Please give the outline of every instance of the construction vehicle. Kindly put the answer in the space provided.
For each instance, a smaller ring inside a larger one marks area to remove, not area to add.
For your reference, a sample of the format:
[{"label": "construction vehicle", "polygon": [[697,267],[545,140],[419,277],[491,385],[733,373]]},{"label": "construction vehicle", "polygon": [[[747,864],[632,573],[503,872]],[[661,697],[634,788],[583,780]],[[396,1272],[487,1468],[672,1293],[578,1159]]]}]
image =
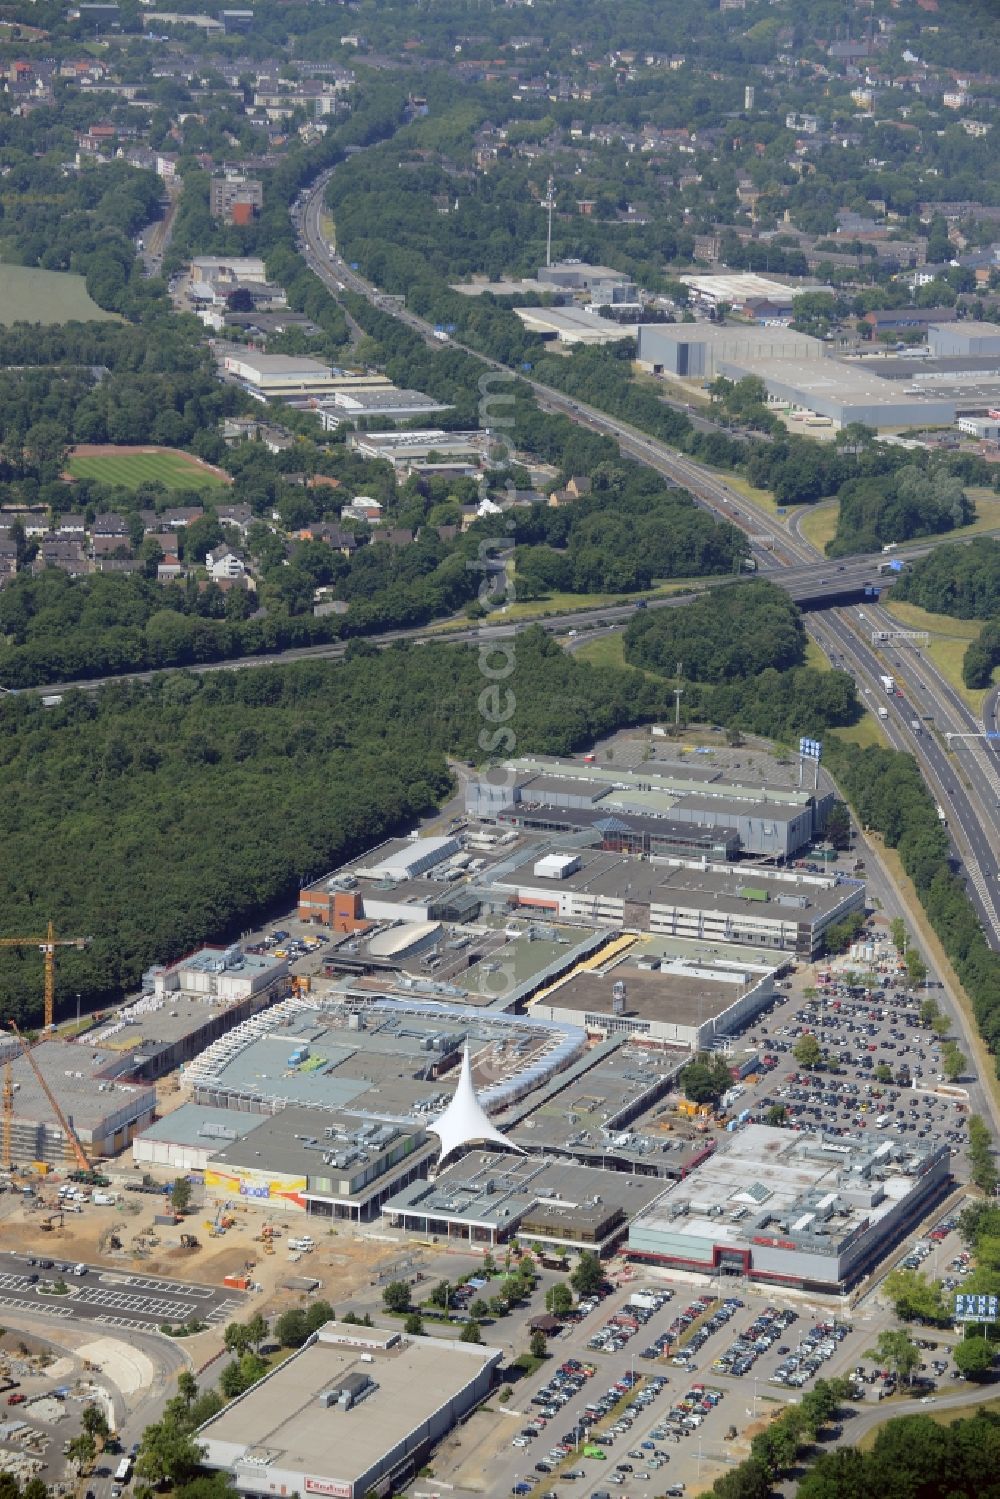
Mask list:
[{"label": "construction vehicle", "polygon": [[[35,1059],[30,1045],[19,1029],[15,1021],[11,1019],[8,1023],[10,1028],[21,1044],[23,1053],[31,1068],[62,1130],[72,1152],[79,1170],[93,1177],[95,1169],[86,1154],[80,1141],[65,1115]],[[5,1116],[5,1138],[9,1133],[11,1120]]]},{"label": "construction vehicle", "polygon": [[200,1242],[196,1236],[190,1233],[183,1232],[180,1236],[180,1247],[184,1249],[196,1250],[200,1248]]},{"label": "construction vehicle", "polygon": [[0,947],[10,948],[37,945],[44,957],[44,1029],[49,1032],[54,1026],[54,992],[55,974],[54,963],[56,947],[73,947],[83,950],[94,940],[90,937],[64,938],[56,938],[53,924],[50,920],[47,929],[47,934],[43,937],[33,936],[0,938]]}]

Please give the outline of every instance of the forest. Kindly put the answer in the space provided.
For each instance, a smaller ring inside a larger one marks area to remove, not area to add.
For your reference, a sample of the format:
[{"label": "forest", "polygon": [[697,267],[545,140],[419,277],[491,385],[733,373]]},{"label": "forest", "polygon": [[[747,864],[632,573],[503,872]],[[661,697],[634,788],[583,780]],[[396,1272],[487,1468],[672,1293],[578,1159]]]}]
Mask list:
[{"label": "forest", "polygon": [[[516,668],[504,685],[516,698],[516,711],[500,730],[483,716],[477,653],[459,646],[395,647],[383,652],[359,642],[344,665],[319,662],[239,673],[166,674],[147,686],[121,683],[92,695],[70,692],[52,709],[28,695],[0,698],[0,907],[7,932],[35,931],[52,919],[59,930],[93,934],[92,947],[59,955],[57,1003],[62,1007],[78,992],[87,1005],[104,1004],[133,986],[151,961],[176,957],[202,942],[230,940],[273,909],[287,906],[300,884],[427,813],[451,786],[445,754],[478,759],[487,748],[564,754],[620,726],[659,715],[667,693],[650,680],[578,663],[538,630],[517,636]],[[0,1012],[28,1022],[38,1017],[42,970],[34,947],[0,954]]]},{"label": "forest", "polygon": [[982,535],[962,544],[943,544],[913,563],[899,578],[894,587],[894,598],[912,603],[932,612],[964,619],[994,619],[1000,617],[1000,541]]},{"label": "forest", "polygon": [[752,1439],[750,1457],[715,1480],[705,1499],[767,1499],[777,1488],[795,1482],[797,1499],[985,1499],[996,1499],[1000,1491],[995,1465],[1000,1452],[1000,1416],[984,1407],[948,1426],[922,1414],[896,1417],[876,1429],[871,1446],[841,1446],[825,1450],[819,1445],[830,1432],[832,1419],[842,1408],[844,1381],[819,1379],[800,1401],[785,1406],[779,1417]]},{"label": "forest", "polygon": [[1000,619],[993,619],[984,624],[979,636],[970,642],[964,655],[962,668],[964,685],[972,689],[984,689],[991,685],[996,668],[1000,665]]},{"label": "forest", "polygon": [[869,1450],[847,1447],[822,1454],[800,1482],[797,1499],[994,1499],[1000,1492],[1000,1416],[990,1409],[980,1408],[974,1415],[945,1426],[923,1415],[899,1417],[878,1430]]},{"label": "forest", "polygon": [[763,579],[745,582],[705,596],[684,607],[646,611],[633,616],[625,633],[625,656],[631,664],[675,678],[678,663],[682,663],[681,678],[699,683],[720,683],[753,679],[766,669],[785,670],[804,664],[806,637],[799,610],[784,591]]},{"label": "forest", "polygon": [[780,589],[762,579],[711,591],[685,607],[642,611],[633,616],[625,633],[625,659],[630,665],[664,678],[672,688],[681,681],[684,721],[719,723],[734,731],[761,734],[786,745],[800,735],[821,735],[826,729],[854,724],[862,713],[853,678],[846,672],[818,670],[805,664],[805,636],[798,609]]},{"label": "forest", "polygon": [[698,578],[734,573],[749,550],[745,536],[731,524],[717,522],[695,506],[685,491],[666,489],[657,475],[634,464],[602,464],[591,474],[592,493],[562,508],[538,504],[515,515],[517,597],[527,600],[560,590],[584,593],[627,592],[648,588],[656,581],[677,578]]},{"label": "forest", "polygon": [[969,523],[975,518],[975,507],[965,492],[961,478],[943,466],[908,463],[883,478],[853,479],[842,485],[839,491],[840,507],[836,534],[825,550],[832,558],[859,552],[878,551],[883,545],[946,532]]}]

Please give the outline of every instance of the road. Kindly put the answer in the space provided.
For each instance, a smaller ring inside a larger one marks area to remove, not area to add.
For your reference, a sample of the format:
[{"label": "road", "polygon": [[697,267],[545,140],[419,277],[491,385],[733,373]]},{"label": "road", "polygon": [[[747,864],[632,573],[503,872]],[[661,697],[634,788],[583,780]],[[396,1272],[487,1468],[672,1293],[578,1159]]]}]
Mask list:
[{"label": "road", "polygon": [[[859,597],[874,571],[871,558],[849,559],[840,572],[828,564],[814,562],[804,566],[774,571],[773,580],[806,608],[832,607],[835,600],[848,594]],[[494,629],[499,625],[518,633],[537,626],[559,636],[571,629],[586,630],[607,626],[622,628],[639,609],[675,608],[689,603],[697,594],[689,592],[576,610],[557,615],[528,617],[507,623],[501,618],[492,619],[487,628]],[[252,669],[304,660],[339,659],[344,655],[350,641],[336,641],[327,644],[191,665],[185,669],[199,674],[228,670]],[[481,639],[483,626],[468,626],[463,615],[427,626],[391,631],[367,638],[370,643],[384,649],[403,640],[412,643],[471,643]],[[141,671],[37,685],[20,690],[53,696],[73,690],[94,691],[113,682],[133,681],[148,682],[178,667],[164,667]],[[699,590],[731,585],[732,577],[707,578],[699,584]]]},{"label": "road", "polygon": [[145,227],[141,238],[142,246],[140,253],[145,275],[150,277],[157,276],[161,273],[163,258],[169,244],[180,199],[180,185],[169,185],[166,190],[167,194],[167,206],[162,216]]},{"label": "road", "polygon": [[[104,1266],[89,1266],[86,1276],[75,1276],[70,1266],[60,1275],[64,1261],[55,1260],[52,1269],[30,1261],[48,1259],[43,1250],[36,1256],[0,1253],[0,1304],[4,1317],[17,1313],[59,1321],[93,1321],[115,1328],[157,1333],[162,1323],[181,1324],[195,1319],[214,1324],[238,1318],[246,1303],[245,1294],[235,1290],[120,1271]],[[40,1294],[40,1285],[61,1278],[69,1289],[62,1295]]]}]

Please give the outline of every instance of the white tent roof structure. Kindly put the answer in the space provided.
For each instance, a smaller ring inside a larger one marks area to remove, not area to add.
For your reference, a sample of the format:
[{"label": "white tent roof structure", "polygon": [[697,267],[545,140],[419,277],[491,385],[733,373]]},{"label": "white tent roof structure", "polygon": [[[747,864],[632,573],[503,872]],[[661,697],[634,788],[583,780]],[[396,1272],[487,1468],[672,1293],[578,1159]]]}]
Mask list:
[{"label": "white tent roof structure", "polygon": [[475,1093],[472,1077],[469,1047],[466,1041],[457,1087],[451,1101],[440,1116],[426,1128],[437,1135],[441,1144],[439,1162],[460,1147],[487,1142],[503,1146],[520,1154],[525,1153],[521,1147],[508,1140],[491,1122]]}]

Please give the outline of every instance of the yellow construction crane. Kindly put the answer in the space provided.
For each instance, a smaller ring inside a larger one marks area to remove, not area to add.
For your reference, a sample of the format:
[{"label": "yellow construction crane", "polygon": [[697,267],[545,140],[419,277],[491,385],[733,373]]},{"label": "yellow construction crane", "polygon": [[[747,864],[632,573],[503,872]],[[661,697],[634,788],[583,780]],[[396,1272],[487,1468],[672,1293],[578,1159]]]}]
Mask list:
[{"label": "yellow construction crane", "polygon": [[3,1127],[2,1144],[2,1163],[5,1170],[10,1171],[12,1160],[12,1132],[14,1091],[12,1073],[12,1060],[9,1056],[4,1063],[4,1071],[2,1105],[2,1123]]},{"label": "yellow construction crane", "polygon": [[44,1026],[47,1031],[54,1024],[55,958],[55,948],[68,946],[80,949],[86,948],[91,941],[92,937],[56,938],[53,923],[49,921],[46,936],[14,937],[0,938],[0,948],[20,947],[34,944],[38,946],[44,957]]},{"label": "yellow construction crane", "polygon": [[[14,1021],[10,1020],[8,1025],[22,1045],[23,1052],[68,1141],[79,1169],[84,1172],[93,1173],[94,1168],[72,1126],[69,1122],[45,1078],[33,1055],[30,1044],[22,1034]],[[5,1130],[7,1123],[7,1116],[5,1111]]]}]

